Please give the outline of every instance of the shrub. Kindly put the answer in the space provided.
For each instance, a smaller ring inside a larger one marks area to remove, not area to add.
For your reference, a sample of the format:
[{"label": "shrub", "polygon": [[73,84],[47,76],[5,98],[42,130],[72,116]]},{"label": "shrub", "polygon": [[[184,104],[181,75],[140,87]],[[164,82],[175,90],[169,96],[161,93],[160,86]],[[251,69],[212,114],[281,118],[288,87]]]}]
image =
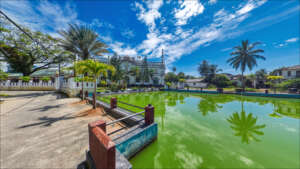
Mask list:
[{"label": "shrub", "polygon": [[21,80],[24,82],[29,82],[31,78],[30,76],[24,76],[20,77],[20,81]]},{"label": "shrub", "polygon": [[100,82],[100,86],[104,87],[104,86],[108,85],[107,84],[105,80],[101,80]]},{"label": "shrub", "polygon": [[0,69],[0,81],[4,81],[8,79],[8,74],[4,72],[3,73]]},{"label": "shrub", "polygon": [[219,74],[217,75],[213,78],[212,83],[218,87],[219,88],[223,88],[231,85],[232,84],[228,77],[224,75],[219,75]]},{"label": "shrub", "polygon": [[284,81],[276,86],[278,86],[278,87],[282,89],[295,88],[300,89],[300,78],[296,78],[298,79],[295,79]]},{"label": "shrub", "polygon": [[117,84],[114,82],[112,83],[111,83],[109,87],[111,91],[116,92],[122,88],[122,86]]},{"label": "shrub", "polygon": [[166,83],[166,84],[169,89],[172,84],[169,82]]},{"label": "shrub", "polygon": [[50,81],[50,77],[46,76],[45,76],[40,79],[45,82],[46,82]]}]

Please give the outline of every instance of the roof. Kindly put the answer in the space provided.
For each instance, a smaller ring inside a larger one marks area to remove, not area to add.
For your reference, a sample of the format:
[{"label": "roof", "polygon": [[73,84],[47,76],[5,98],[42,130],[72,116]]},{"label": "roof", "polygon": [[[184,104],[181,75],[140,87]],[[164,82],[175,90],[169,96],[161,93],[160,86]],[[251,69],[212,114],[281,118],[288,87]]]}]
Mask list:
[{"label": "roof", "polygon": [[273,70],[275,71],[282,70],[300,70],[300,65],[295,65],[293,66],[288,67],[284,67],[277,69]]},{"label": "roof", "polygon": [[201,82],[203,81],[203,78],[199,78],[197,79],[186,79],[186,83],[190,83]]}]

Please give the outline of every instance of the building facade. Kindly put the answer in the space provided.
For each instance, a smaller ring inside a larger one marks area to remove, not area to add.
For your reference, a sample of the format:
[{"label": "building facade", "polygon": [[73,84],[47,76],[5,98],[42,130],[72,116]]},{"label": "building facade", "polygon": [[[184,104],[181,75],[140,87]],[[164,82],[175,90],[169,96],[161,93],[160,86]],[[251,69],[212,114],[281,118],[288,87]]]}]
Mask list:
[{"label": "building facade", "polygon": [[[120,68],[125,72],[127,72],[125,76],[124,77],[123,82],[126,82],[127,85],[147,85],[162,86],[166,83],[164,82],[165,68],[164,57],[162,53],[161,60],[159,61],[149,61],[146,59],[137,59],[133,57],[128,56],[118,57],[121,61]],[[134,68],[138,68],[141,74],[143,72],[142,71],[146,69],[150,72],[150,71],[153,72],[149,76],[148,80],[143,80],[142,81],[143,77],[134,76],[129,72]],[[101,58],[97,60],[101,62],[108,63],[109,65],[109,58]]]},{"label": "building facade", "polygon": [[278,69],[274,70],[272,73],[273,75],[278,76],[282,76],[284,80],[288,80],[298,78],[300,78],[300,65],[297,65],[289,67],[285,67]]}]

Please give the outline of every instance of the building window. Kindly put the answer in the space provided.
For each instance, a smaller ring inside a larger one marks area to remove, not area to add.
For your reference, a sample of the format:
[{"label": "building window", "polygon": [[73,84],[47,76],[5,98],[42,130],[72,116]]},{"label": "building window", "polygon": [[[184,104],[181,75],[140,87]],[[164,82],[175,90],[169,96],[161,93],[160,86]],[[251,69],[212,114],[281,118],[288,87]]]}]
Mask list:
[{"label": "building window", "polygon": [[197,83],[193,83],[194,87],[196,84]]},{"label": "building window", "polygon": [[288,76],[291,76],[291,71],[288,71]]}]

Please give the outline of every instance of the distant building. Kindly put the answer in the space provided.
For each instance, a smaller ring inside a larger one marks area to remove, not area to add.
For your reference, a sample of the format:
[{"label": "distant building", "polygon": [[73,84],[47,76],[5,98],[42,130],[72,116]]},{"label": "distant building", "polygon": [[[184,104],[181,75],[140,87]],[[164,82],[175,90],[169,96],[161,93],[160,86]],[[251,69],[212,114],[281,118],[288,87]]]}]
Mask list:
[{"label": "distant building", "polygon": [[[147,63],[146,63],[148,71],[153,70],[153,74],[152,78],[149,78],[149,81],[143,81],[140,78],[133,76],[129,73],[126,74],[123,80],[128,84],[126,85],[153,85],[158,86],[158,85],[162,86],[166,83],[164,82],[165,68],[166,70],[165,65],[163,53],[162,52],[161,60],[159,61],[148,61],[147,59]],[[130,72],[131,68],[138,67],[139,70],[142,71],[145,69],[145,60],[143,59],[137,59],[133,57],[127,56],[123,56],[118,58],[122,59],[121,60],[121,66],[120,64],[121,69],[125,71],[126,72]],[[101,62],[108,63],[109,65],[109,58],[98,58],[97,60]]]},{"label": "distant building", "polygon": [[287,80],[296,78],[300,78],[300,65],[294,65],[296,66],[285,67],[277,69],[275,69],[272,73],[272,75],[279,76],[283,76],[283,79]]},{"label": "distant building", "polygon": [[184,86],[187,87],[202,88],[208,87],[207,86],[207,82],[206,84],[203,80],[205,79],[201,78],[196,78],[198,79],[186,79],[184,83]]}]

